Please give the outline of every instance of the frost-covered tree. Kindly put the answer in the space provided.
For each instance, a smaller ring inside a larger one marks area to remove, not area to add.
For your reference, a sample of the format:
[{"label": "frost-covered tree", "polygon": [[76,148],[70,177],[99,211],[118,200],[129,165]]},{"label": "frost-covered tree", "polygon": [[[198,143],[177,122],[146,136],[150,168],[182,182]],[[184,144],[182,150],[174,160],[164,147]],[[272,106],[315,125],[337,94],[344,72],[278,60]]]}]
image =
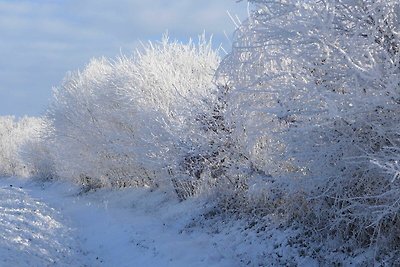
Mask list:
[{"label": "frost-covered tree", "polygon": [[251,169],[249,187],[265,193],[262,197],[273,207],[291,216],[313,214],[307,222],[321,233],[353,240],[365,244],[381,241],[390,247],[391,252],[399,246],[399,242],[392,238],[394,232],[399,232],[399,199],[397,167],[399,140],[400,58],[399,44],[400,36],[399,2],[375,0],[368,1],[348,0],[305,1],[293,0],[254,0],[250,16],[235,33],[232,51],[222,62],[218,71],[218,79],[233,86],[228,98],[227,120],[232,126],[232,135],[250,162]]},{"label": "frost-covered tree", "polygon": [[[237,125],[236,130],[248,152],[255,162],[263,161],[262,166],[269,173],[302,169],[296,158],[283,156],[289,147],[281,142],[289,143],[281,138],[291,138],[290,142],[295,154],[299,149],[293,146],[297,139],[301,148],[306,140],[301,138],[308,126],[323,126],[326,122],[357,114],[385,105],[397,105],[399,97],[398,85],[400,81],[399,75],[398,30],[398,4],[394,1],[292,1],[249,1],[255,4],[255,9],[250,18],[244,22],[236,32],[232,52],[223,62],[219,70],[219,77],[226,77],[235,88],[231,95],[231,110],[230,115]],[[288,132],[294,132],[294,137],[288,136]],[[261,127],[267,123],[270,127]],[[302,133],[295,133],[299,128]],[[308,155],[302,155],[303,160]],[[271,165],[264,164],[271,161]]]},{"label": "frost-covered tree", "polygon": [[171,184],[169,175],[176,177],[185,172],[181,164],[185,157],[203,137],[199,131],[197,117],[214,104],[216,88],[213,83],[213,76],[219,62],[218,54],[211,48],[211,44],[201,37],[198,46],[191,41],[187,44],[169,41],[166,36],[161,42],[147,44],[133,56],[121,56],[115,60],[100,59],[94,60],[81,72],[74,73],[67,76],[64,82],[54,93],[54,101],[48,114],[53,124],[52,139],[56,148],[56,159],[59,175],[78,181],[91,184],[123,186],[132,184],[149,185]]}]

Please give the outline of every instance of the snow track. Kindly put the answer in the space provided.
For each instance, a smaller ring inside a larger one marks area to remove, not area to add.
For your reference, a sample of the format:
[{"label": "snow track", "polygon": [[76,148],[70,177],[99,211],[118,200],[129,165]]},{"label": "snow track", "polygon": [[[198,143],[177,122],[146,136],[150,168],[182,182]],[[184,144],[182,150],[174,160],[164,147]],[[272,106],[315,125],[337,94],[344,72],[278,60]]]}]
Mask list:
[{"label": "snow track", "polygon": [[185,227],[200,212],[197,204],[190,201],[180,203],[170,196],[161,192],[150,192],[146,189],[104,190],[81,195],[76,187],[64,183],[40,184],[17,178],[0,178],[0,267],[84,266],[91,267],[116,266],[120,267],[128,266],[237,266],[230,254],[206,233],[191,230],[185,231]]},{"label": "snow track", "polygon": [[72,229],[63,223],[59,212],[38,199],[32,198],[22,186],[14,186],[7,181],[0,182],[0,266],[69,266],[77,264],[73,249],[75,245],[71,235]]}]

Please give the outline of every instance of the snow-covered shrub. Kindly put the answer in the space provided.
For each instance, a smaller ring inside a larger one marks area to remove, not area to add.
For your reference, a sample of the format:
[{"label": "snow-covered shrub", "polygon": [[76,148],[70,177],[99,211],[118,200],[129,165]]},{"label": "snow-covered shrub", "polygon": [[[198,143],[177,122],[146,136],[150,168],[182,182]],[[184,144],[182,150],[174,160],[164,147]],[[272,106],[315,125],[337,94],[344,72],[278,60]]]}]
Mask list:
[{"label": "snow-covered shrub", "polygon": [[87,184],[124,186],[133,184],[150,185],[171,184],[168,178],[170,174],[177,181],[182,171],[182,161],[204,138],[198,131],[198,116],[208,110],[213,104],[216,89],[213,83],[213,75],[219,62],[218,54],[211,49],[211,44],[201,37],[198,46],[191,41],[187,44],[170,42],[166,36],[160,43],[144,45],[142,50],[130,57],[121,56],[115,60],[99,59],[94,60],[81,72],[74,73],[67,76],[64,82],[54,93],[54,101],[48,114],[53,124],[52,139],[56,148],[56,163],[59,175]]},{"label": "snow-covered shrub", "polygon": [[207,130],[202,119],[210,113],[218,100],[216,96],[217,89],[213,82],[214,73],[219,63],[218,53],[212,49],[211,43],[206,41],[203,35],[197,45],[191,41],[186,46],[176,42],[169,42],[165,36],[161,43],[148,45],[138,54],[133,67],[134,81],[136,88],[132,88],[128,83],[124,90],[126,95],[130,100],[130,106],[135,108],[135,112],[140,112],[141,119],[147,123],[138,129],[138,144],[134,151],[149,162],[142,162],[149,168],[157,167],[161,169],[166,169],[171,177],[175,188],[180,187],[186,192],[181,194],[192,194],[196,187],[207,161],[210,137],[206,135]]},{"label": "snow-covered shrub", "polygon": [[[323,128],[326,123],[353,114],[357,114],[391,104],[397,105],[399,90],[399,57],[394,39],[398,38],[397,28],[398,26],[396,1],[342,1],[338,3],[327,1],[249,1],[255,3],[255,10],[250,18],[236,31],[232,52],[222,63],[218,72],[219,77],[228,79],[234,88],[229,97],[229,119],[235,123],[235,135],[254,163],[267,173],[277,175],[282,172],[286,176],[288,172],[298,171],[303,174],[302,163],[294,162],[303,159],[309,164],[309,157],[319,153],[308,153],[293,158],[294,153],[303,153],[304,142],[313,144],[316,140],[309,140],[307,132],[315,130],[316,126]],[[364,21],[370,15],[373,25]],[[389,40],[392,46],[385,47]]]},{"label": "snow-covered shrub", "polygon": [[[393,177],[399,144],[400,54],[399,48],[400,8],[398,1],[373,0],[369,1],[346,0],[342,1],[253,0],[254,8],[249,18],[236,30],[232,51],[222,62],[217,74],[220,80],[231,85],[232,89],[228,96],[228,108],[225,118],[232,127],[232,137],[249,160],[248,189],[243,200],[245,205],[281,215],[289,220],[305,220],[302,215],[317,219],[307,221],[312,228],[322,235],[332,235],[363,244],[382,242],[393,250],[399,247],[399,240],[389,237],[399,229],[399,218],[397,182]],[[290,196],[296,196],[297,201],[292,201]]]},{"label": "snow-covered shrub", "polygon": [[49,141],[53,143],[54,159],[57,172],[59,176],[65,178],[91,186],[99,185],[100,181],[106,181],[112,171],[116,181],[123,171],[118,168],[123,157],[119,158],[117,148],[110,149],[114,144],[114,138],[118,138],[119,132],[113,117],[107,117],[114,112],[119,109],[119,97],[114,86],[109,81],[113,74],[112,63],[103,58],[96,60],[92,60],[88,66],[81,72],[71,73],[67,75],[61,87],[54,89],[54,100],[49,110],[48,115],[52,125]]},{"label": "snow-covered shrub", "polygon": [[0,175],[5,176],[29,176],[33,170],[24,157],[28,143],[35,144],[39,140],[42,127],[43,119],[32,117],[24,117],[18,120],[14,117],[10,116],[0,117]]},{"label": "snow-covered shrub", "polygon": [[51,180],[57,177],[56,169],[55,169],[53,144],[51,142],[48,137],[48,133],[51,129],[51,124],[47,118],[35,118],[35,133],[27,140],[21,145],[19,154],[22,160],[28,171],[28,175],[31,177],[42,180]]}]

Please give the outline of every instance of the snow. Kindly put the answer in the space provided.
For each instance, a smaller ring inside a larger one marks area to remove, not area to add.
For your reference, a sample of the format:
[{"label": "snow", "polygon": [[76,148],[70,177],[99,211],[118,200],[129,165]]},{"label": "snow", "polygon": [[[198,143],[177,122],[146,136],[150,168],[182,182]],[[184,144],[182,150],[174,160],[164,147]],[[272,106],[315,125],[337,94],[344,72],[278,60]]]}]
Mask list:
[{"label": "snow", "polygon": [[[225,214],[216,215],[212,205],[208,206],[205,198],[194,198],[179,202],[174,194],[145,188],[105,189],[83,193],[80,188],[65,182],[41,183],[32,180],[19,178],[0,178],[0,267],[85,266],[91,267],[126,266],[192,266],[196,267],[207,266],[229,267],[244,266],[294,266],[307,267],[320,266],[321,258],[306,254],[300,255],[299,250],[319,247],[306,240],[299,229],[277,227],[272,220],[265,218],[265,224],[254,225],[252,220],[241,219]],[[344,266],[355,266],[363,262],[362,258],[343,258]],[[332,257],[339,259],[340,255],[331,255],[325,254],[329,263]],[[368,256],[363,252],[360,257]]]},{"label": "snow", "polygon": [[103,190],[81,195],[78,188],[68,184],[59,182],[44,184],[18,178],[1,178],[0,186],[0,266],[239,266],[232,255],[232,251],[223,247],[205,231],[192,231],[185,227],[202,211],[197,200],[183,202],[179,202],[172,196],[159,191],[151,192],[147,189]]},{"label": "snow", "polygon": [[24,183],[11,183],[12,181],[8,179],[0,181],[0,266],[49,266],[59,263],[59,266],[67,266],[76,263],[73,249],[75,242],[71,236],[73,229],[65,223],[59,211],[51,207],[41,199],[33,197],[28,190],[23,188]]}]

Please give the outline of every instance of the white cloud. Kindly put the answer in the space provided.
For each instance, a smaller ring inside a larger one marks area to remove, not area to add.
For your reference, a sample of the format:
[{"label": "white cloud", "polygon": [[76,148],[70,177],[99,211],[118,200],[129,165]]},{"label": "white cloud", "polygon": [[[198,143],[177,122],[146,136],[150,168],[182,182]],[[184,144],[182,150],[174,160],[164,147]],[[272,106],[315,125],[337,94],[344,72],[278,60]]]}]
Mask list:
[{"label": "white cloud", "polygon": [[[0,86],[2,93],[0,100],[0,114],[13,113],[20,115],[24,113],[37,114],[47,104],[47,100],[50,95],[52,86],[59,84],[66,71],[81,68],[90,58],[104,55],[113,57],[119,53],[120,48],[127,52],[135,47],[139,40],[158,40],[167,29],[172,38],[185,40],[191,37],[195,37],[204,31],[209,34],[213,34],[217,43],[225,41],[224,30],[229,33],[233,31],[234,27],[226,14],[227,9],[244,17],[246,7],[244,3],[236,4],[234,0],[204,0],[200,1],[178,0],[154,0],[150,1],[128,0],[113,1],[109,0],[72,0],[66,1],[56,0],[18,1],[0,0],[0,34],[1,38],[0,47]],[[9,104],[4,103],[7,94],[6,89],[11,96],[16,94],[11,92],[23,92],[32,101],[30,110],[16,104],[15,109],[9,110]],[[2,107],[8,106],[6,110]]]}]

